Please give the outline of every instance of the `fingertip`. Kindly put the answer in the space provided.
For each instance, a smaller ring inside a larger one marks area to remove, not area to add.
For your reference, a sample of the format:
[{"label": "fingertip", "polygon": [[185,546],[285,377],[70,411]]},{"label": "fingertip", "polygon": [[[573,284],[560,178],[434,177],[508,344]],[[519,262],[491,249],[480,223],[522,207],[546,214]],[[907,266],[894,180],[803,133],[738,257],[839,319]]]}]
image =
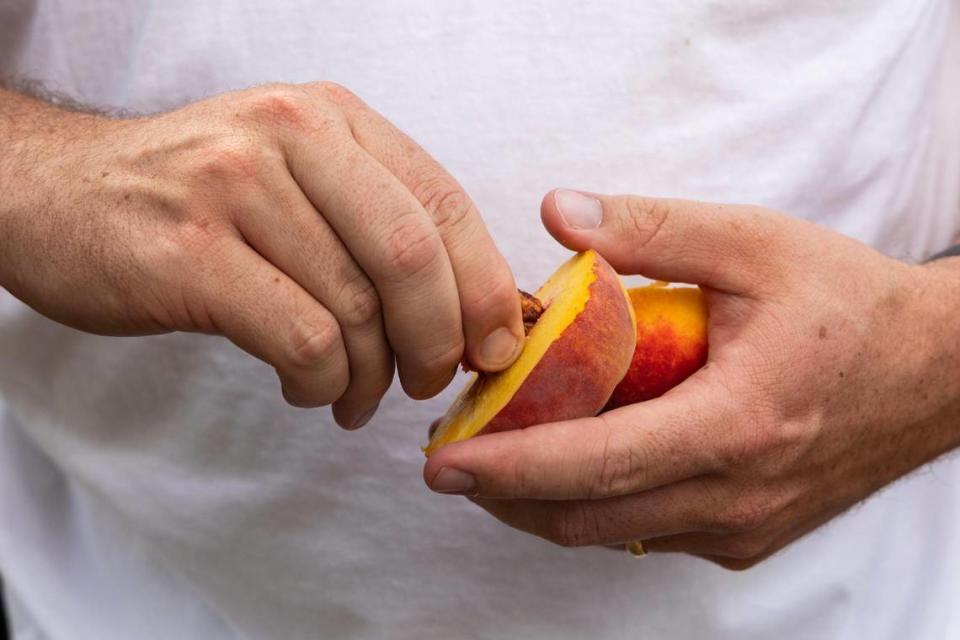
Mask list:
[{"label": "fingertip", "polygon": [[555,194],[559,189],[554,188],[547,192],[544,196],[541,202],[541,217],[545,222],[547,217],[556,214],[556,207]]},{"label": "fingertip", "polygon": [[521,300],[513,274],[506,260],[491,242],[482,260],[473,272],[473,276],[459,278],[458,284],[462,315],[465,347],[465,359],[469,366],[478,371],[491,372],[501,371],[513,363],[522,349],[525,336]]},{"label": "fingertip", "polygon": [[432,482],[443,466],[439,461],[439,456],[442,448],[428,458],[424,465],[422,473],[423,480],[427,487],[432,490]]},{"label": "fingertip", "polygon": [[424,385],[417,383],[405,383],[401,377],[401,387],[406,395],[411,399],[417,401],[423,401],[428,400],[438,395],[442,389],[433,386]]},{"label": "fingertip", "polygon": [[285,402],[292,407],[300,409],[308,409],[317,408],[321,405],[311,401],[295,392],[291,391],[290,387],[281,381],[281,394]]},{"label": "fingertip", "polygon": [[430,481],[436,472],[431,470],[430,461],[430,457],[424,465],[422,472],[422,478],[428,489],[430,486]]},{"label": "fingertip", "polygon": [[603,207],[600,199],[591,193],[560,188],[549,191],[541,201],[541,221],[547,231],[561,244],[571,250],[580,251],[592,248],[595,243],[591,241],[595,231],[601,226],[603,219]]},{"label": "fingertip", "polygon": [[334,400],[323,394],[318,394],[304,389],[297,383],[293,383],[289,381],[281,381],[281,393],[283,398],[290,406],[301,409],[314,409],[323,407],[331,404]]},{"label": "fingertip", "polygon": [[471,349],[471,354],[468,359],[472,367],[478,370],[491,373],[501,371],[509,367],[519,356],[525,344],[525,338],[522,328],[522,322],[517,317],[519,328],[515,330],[507,327],[501,327],[496,329],[480,341],[478,345]]},{"label": "fingertip", "polygon": [[556,203],[556,192],[560,189],[553,189],[545,194],[541,202],[540,212],[542,223],[549,233],[559,239],[564,227],[562,220],[559,216]]},{"label": "fingertip", "polygon": [[406,395],[412,399],[420,401],[431,399],[443,391],[453,379],[456,373],[456,365],[431,379],[425,379],[425,375],[416,375],[405,373],[403,365],[397,365],[400,371],[399,375],[401,387]]},{"label": "fingertip", "polygon": [[[424,466],[423,473],[425,482],[430,485],[434,477],[443,467],[452,466],[463,468],[462,462],[456,455],[456,450],[461,447],[461,443],[457,442],[445,444],[431,454],[427,459]],[[438,419],[435,423],[440,423]]]},{"label": "fingertip", "polygon": [[522,455],[523,448],[519,443],[525,438],[523,430],[514,430],[481,435],[465,440],[445,444],[430,456],[424,468],[424,480],[432,490],[436,490],[437,476],[445,469],[455,469],[470,475],[476,481],[477,491],[472,495],[491,494],[500,497],[510,497],[513,493],[507,489],[502,489],[499,485],[508,484],[512,474],[507,472],[513,455]]},{"label": "fingertip", "polygon": [[275,371],[280,381],[282,396],[287,403],[296,408],[311,409],[330,405],[343,396],[349,384],[347,356],[341,346],[329,360],[312,367],[299,366],[275,367]]},{"label": "fingertip", "polygon": [[332,406],[332,413],[336,424],[344,430],[349,431],[357,430],[363,427],[372,419],[379,407],[379,403],[375,403],[373,407],[365,408],[353,408],[341,406],[338,402]]}]

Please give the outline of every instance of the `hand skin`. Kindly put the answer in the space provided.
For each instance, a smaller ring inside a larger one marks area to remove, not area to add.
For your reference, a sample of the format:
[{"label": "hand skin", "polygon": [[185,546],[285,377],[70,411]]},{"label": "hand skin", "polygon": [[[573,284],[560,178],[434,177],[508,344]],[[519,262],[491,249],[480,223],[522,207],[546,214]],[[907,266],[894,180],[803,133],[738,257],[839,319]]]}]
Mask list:
[{"label": "hand skin", "polygon": [[392,380],[395,360],[402,385],[412,398],[429,398],[447,385],[464,357],[474,368],[491,371],[506,367],[518,354],[524,332],[514,281],[471,200],[453,178],[411,140],[346,89],[330,83],[267,86],[225,94],[152,117],[118,119],[64,110],[7,90],[0,95],[0,284],[40,313],[75,328],[104,335],[136,335],[183,331],[221,334],[277,369],[285,399],[302,408],[333,403],[333,415],[343,427],[359,427],[371,416]]},{"label": "hand skin", "polygon": [[567,226],[552,193],[542,203],[545,227],[565,246],[578,250],[594,247],[622,273],[640,273],[651,278],[705,285],[709,307],[709,359],[704,368],[661,398],[588,418],[484,436],[444,447],[428,460],[423,477],[435,491],[465,494],[506,524],[565,546],[616,545],[640,539],[649,551],[692,553],[734,570],[750,567],[919,466],[960,445],[960,334],[955,325],[960,306],[960,257],[920,266],[902,263],[822,227],[756,207],[592,194],[602,205],[602,223],[596,230]]}]

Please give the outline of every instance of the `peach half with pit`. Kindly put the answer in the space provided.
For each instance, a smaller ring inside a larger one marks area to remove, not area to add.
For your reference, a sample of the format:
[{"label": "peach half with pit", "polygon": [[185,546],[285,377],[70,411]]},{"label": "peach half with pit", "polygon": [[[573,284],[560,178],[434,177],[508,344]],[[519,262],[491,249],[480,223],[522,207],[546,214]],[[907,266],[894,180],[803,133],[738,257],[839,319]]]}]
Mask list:
[{"label": "peach half with pit", "polygon": [[492,374],[476,373],[440,421],[424,451],[428,456],[444,445],[488,433],[523,428],[537,424],[595,415],[603,408],[630,365],[636,346],[636,320],[628,295],[618,275],[603,258],[592,250],[577,254],[562,265],[524,305],[524,320],[529,329],[524,348],[517,360],[506,370]]}]

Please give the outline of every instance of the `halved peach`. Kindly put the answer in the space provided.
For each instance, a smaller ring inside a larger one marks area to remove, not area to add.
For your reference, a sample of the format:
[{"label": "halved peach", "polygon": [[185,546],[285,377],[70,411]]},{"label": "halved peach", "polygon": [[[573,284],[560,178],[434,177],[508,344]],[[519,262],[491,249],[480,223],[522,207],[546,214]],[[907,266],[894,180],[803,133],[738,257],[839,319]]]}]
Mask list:
[{"label": "halved peach", "polygon": [[637,323],[637,343],[628,372],[613,392],[604,410],[611,409],[659,397],[694,373],[706,362],[708,350],[707,332],[708,312],[702,291],[695,287],[668,287],[665,282],[628,290]]},{"label": "halved peach", "polygon": [[617,274],[603,258],[591,250],[576,255],[561,266],[534,295],[544,305],[544,311],[530,329],[523,352],[510,368],[495,374],[476,374],[442,419],[424,450],[428,456],[445,444],[467,439],[480,434],[522,428],[536,424],[595,415],[603,407],[629,367],[636,343],[636,324],[629,298]]}]

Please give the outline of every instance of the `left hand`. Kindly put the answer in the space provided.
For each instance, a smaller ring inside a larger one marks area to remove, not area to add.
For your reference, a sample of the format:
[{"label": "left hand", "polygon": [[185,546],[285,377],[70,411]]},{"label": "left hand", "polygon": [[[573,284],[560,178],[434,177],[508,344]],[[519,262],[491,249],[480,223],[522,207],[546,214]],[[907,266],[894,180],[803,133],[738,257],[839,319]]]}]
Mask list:
[{"label": "left hand", "polygon": [[960,273],[955,267],[906,265],[828,229],[761,208],[622,196],[595,196],[602,215],[575,215],[576,196],[545,197],[541,213],[548,231],[573,250],[597,249],[619,272],[703,285],[709,305],[709,360],[702,369],[663,397],[593,417],[486,435],[446,446],[428,459],[423,476],[434,491],[465,494],[504,523],[565,546],[618,545],[641,539],[648,550],[687,552],[734,569],[748,568],[911,470],[960,444],[960,337],[953,327],[960,304]]}]

